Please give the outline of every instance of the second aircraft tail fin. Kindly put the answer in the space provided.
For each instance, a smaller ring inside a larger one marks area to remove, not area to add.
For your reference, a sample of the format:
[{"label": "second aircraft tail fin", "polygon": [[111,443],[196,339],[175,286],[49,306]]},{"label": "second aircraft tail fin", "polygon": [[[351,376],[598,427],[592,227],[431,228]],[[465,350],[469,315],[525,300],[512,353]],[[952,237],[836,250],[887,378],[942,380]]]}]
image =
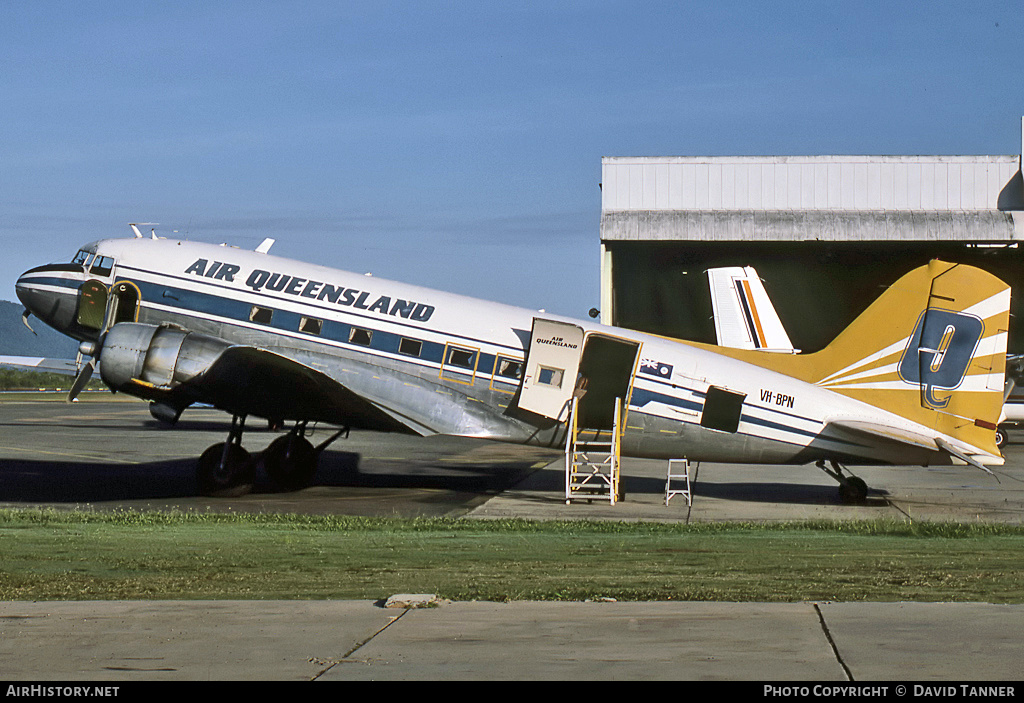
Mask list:
[{"label": "second aircraft tail fin", "polygon": [[717,339],[719,346],[767,351],[795,353],[792,343],[771,302],[760,278],[754,268],[747,266],[714,268],[707,270]]}]

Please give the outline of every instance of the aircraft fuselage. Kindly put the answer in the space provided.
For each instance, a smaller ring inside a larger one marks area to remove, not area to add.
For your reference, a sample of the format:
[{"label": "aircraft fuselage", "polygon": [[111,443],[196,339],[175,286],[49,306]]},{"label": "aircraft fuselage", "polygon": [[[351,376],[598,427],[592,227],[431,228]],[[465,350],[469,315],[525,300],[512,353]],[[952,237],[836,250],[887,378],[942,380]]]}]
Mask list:
[{"label": "aircraft fuselage", "polygon": [[[32,313],[60,331],[87,343],[113,324],[174,325],[236,345],[266,349],[314,369],[389,412],[414,432],[454,434],[558,446],[565,436],[562,411],[540,414],[522,409],[521,399],[532,383],[559,387],[559,398],[570,396],[580,374],[590,376],[586,402],[604,404],[622,396],[627,407],[622,452],[630,456],[752,463],[804,463],[829,457],[857,463],[947,463],[942,455],[912,446],[889,452],[851,438],[822,434],[831,416],[878,421],[926,435],[927,427],[811,383],[684,342],[447,293],[232,247],[161,239],[106,239],[83,247],[85,264],[56,264],[27,271],[18,282],[17,295]],[[90,281],[110,294],[104,311],[83,316],[83,285]],[[537,320],[580,330],[577,342],[561,335],[535,336]],[[542,350],[576,356],[577,369],[546,364]],[[304,418],[347,425],[345,418],[328,416]]]}]

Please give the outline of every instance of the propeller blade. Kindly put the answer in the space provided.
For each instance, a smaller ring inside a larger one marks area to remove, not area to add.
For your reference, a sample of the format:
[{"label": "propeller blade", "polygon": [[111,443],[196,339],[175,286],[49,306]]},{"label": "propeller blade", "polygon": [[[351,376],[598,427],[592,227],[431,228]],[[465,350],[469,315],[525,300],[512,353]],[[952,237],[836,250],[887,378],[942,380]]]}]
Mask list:
[{"label": "propeller blade", "polygon": [[82,368],[74,382],[67,398],[68,402],[74,402],[79,394],[91,378],[95,368],[95,360],[91,359]]}]

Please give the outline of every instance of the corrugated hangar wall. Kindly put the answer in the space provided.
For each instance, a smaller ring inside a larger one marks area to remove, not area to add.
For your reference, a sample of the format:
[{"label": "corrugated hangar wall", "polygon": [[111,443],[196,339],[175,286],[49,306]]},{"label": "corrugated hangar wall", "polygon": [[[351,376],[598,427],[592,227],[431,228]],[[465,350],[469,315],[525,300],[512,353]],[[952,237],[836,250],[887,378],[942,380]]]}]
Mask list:
[{"label": "corrugated hangar wall", "polygon": [[[602,161],[602,322],[659,334],[714,343],[715,339],[706,269],[720,265],[755,266],[795,346],[809,353],[825,346],[891,283],[911,269],[934,258],[978,265],[1024,292],[1024,205],[1020,155],[996,156],[636,157],[605,157]],[[1024,327],[1011,320],[1010,351],[1024,352]],[[1024,294],[1014,294],[1010,313],[1024,312]]]}]

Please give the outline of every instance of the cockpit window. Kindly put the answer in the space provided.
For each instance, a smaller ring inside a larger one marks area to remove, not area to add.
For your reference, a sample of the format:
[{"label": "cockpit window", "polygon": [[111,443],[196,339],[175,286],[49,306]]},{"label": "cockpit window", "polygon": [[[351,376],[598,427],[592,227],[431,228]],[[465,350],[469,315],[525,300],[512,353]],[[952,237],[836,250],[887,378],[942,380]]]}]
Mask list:
[{"label": "cockpit window", "polygon": [[72,263],[76,264],[80,264],[87,267],[89,263],[93,256],[93,252],[89,252],[84,250],[79,250],[73,259]]},{"label": "cockpit window", "polygon": [[90,270],[90,273],[97,276],[108,276],[111,272],[114,262],[111,257],[97,256],[94,261]]}]

